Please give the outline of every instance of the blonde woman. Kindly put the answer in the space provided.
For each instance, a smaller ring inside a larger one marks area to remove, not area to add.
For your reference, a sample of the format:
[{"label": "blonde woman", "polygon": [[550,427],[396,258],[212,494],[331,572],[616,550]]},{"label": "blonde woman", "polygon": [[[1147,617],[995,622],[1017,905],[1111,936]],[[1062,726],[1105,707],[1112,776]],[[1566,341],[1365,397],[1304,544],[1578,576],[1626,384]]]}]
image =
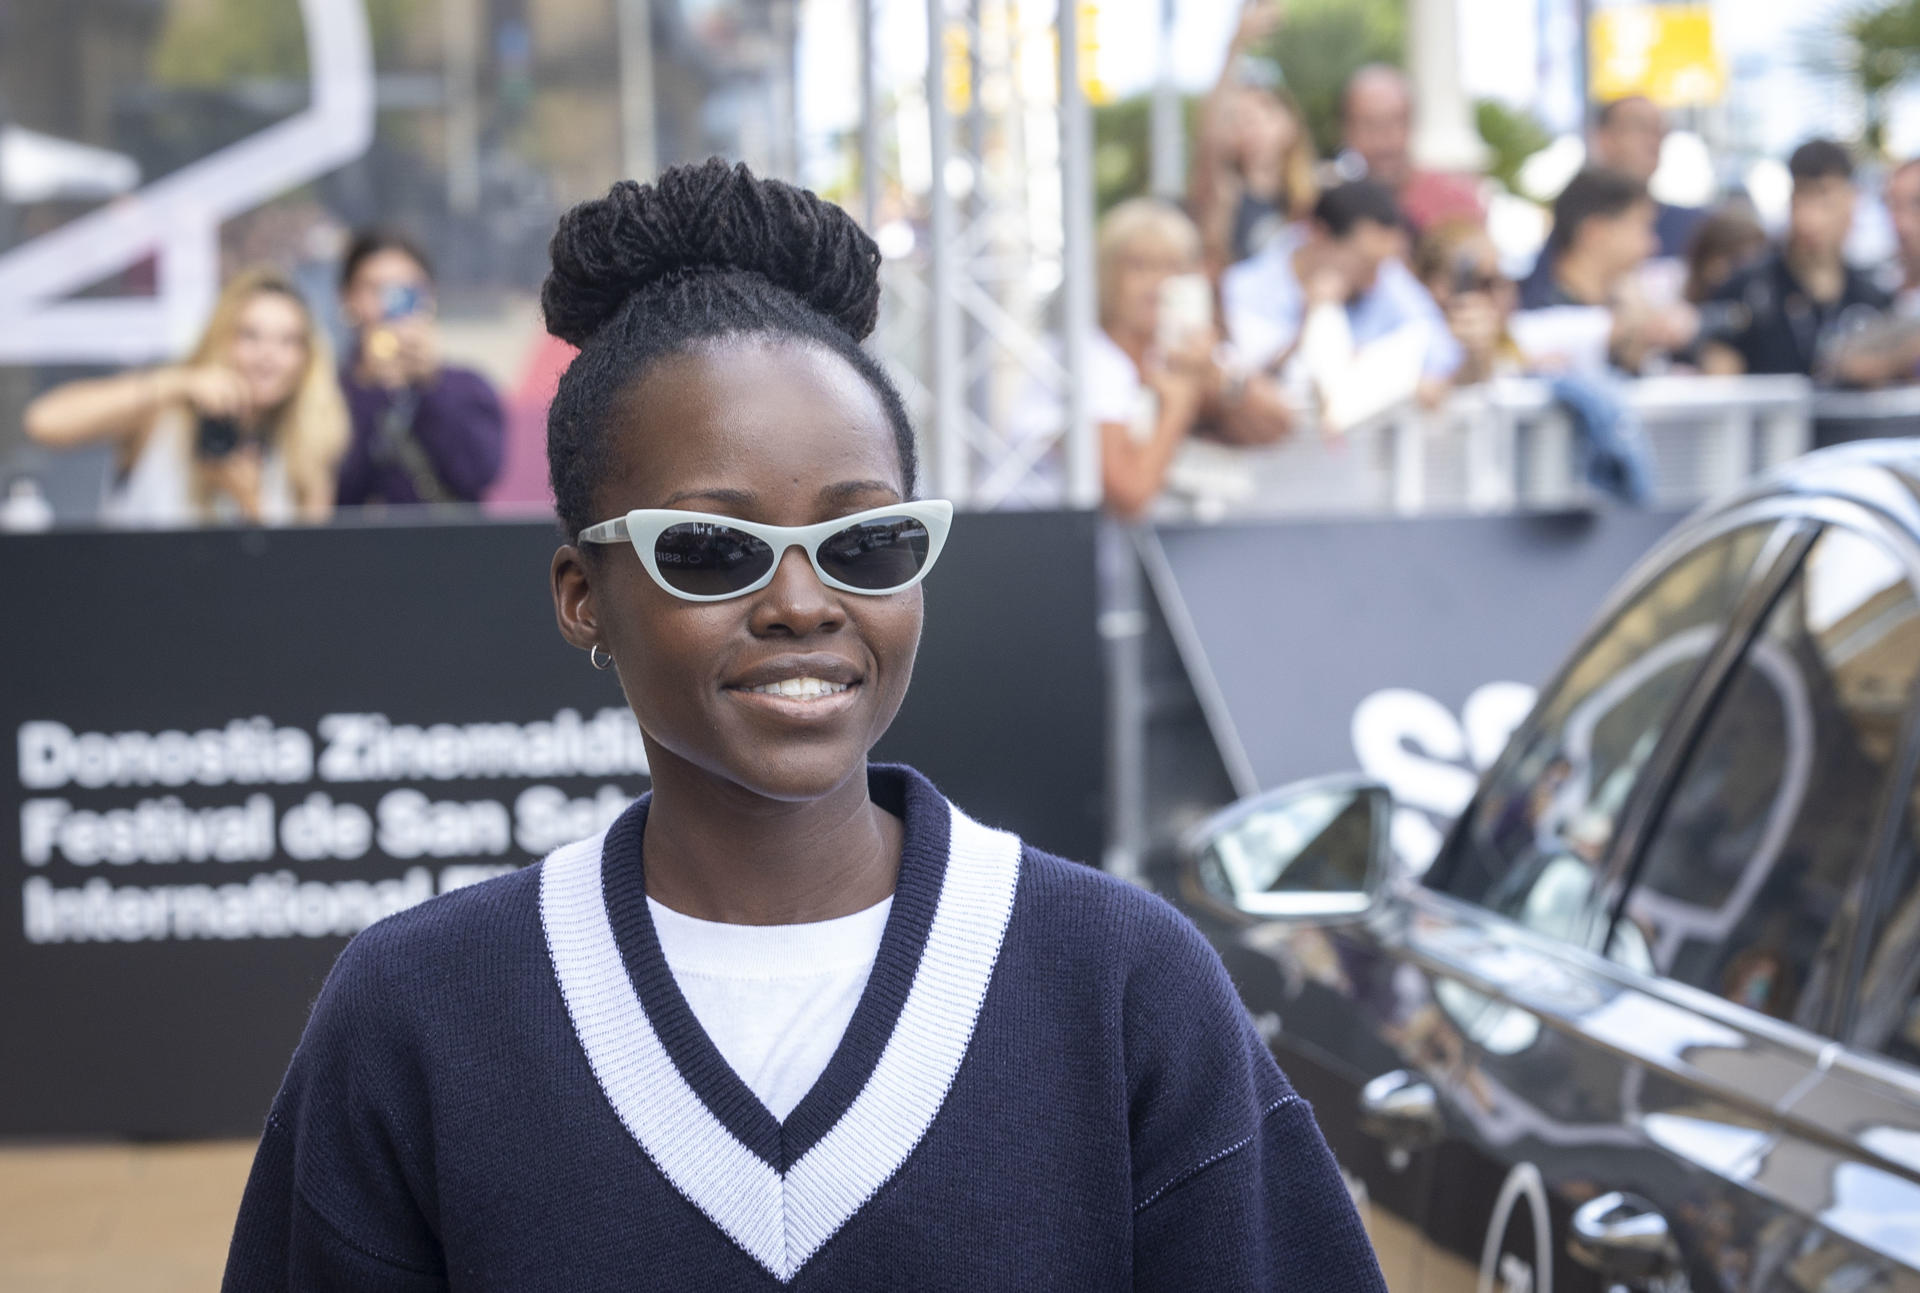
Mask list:
[{"label": "blonde woman", "polygon": [[1087,346],[1086,388],[1100,437],[1104,495],[1110,511],[1129,519],[1143,514],[1163,488],[1174,459],[1189,436],[1202,427],[1215,438],[1237,444],[1271,443],[1291,430],[1291,412],[1277,386],[1263,374],[1247,372],[1224,346],[1215,323],[1211,290],[1202,275],[1202,238],[1191,220],[1174,205],[1152,198],[1137,198],[1118,204],[1101,220],[1096,239],[1100,327]]},{"label": "blonde woman", "polygon": [[101,520],[110,525],[165,528],[228,522],[267,524],[325,520],[332,512],[338,462],[349,440],[347,415],[328,348],[309,309],[289,280],[269,268],[239,273],[223,290],[201,340],[184,363],[61,385],[37,399],[25,410],[25,431],[37,443],[57,448],[109,443],[117,448],[115,477],[101,508]]}]

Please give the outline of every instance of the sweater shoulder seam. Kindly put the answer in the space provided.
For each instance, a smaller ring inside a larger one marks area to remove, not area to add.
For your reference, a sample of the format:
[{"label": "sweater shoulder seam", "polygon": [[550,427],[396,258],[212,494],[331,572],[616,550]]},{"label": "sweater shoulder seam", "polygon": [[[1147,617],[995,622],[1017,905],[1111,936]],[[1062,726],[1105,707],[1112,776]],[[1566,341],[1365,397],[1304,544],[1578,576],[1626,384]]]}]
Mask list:
[{"label": "sweater shoulder seam", "polygon": [[1240,1140],[1212,1154],[1171,1177],[1133,1207],[1136,1217],[1177,1188],[1187,1183],[1207,1169],[1229,1158],[1253,1143],[1260,1133],[1260,1129],[1275,1112],[1294,1104],[1305,1104],[1304,1098],[1295,1093],[1289,1093],[1278,1098],[1262,1111],[1253,1131]]},{"label": "sweater shoulder seam", "polygon": [[432,1265],[423,1265],[378,1251],[354,1237],[311,1198],[304,1186],[295,1180],[293,1184],[294,1193],[299,1202],[318,1220],[333,1237],[362,1256],[386,1266],[416,1274],[435,1276],[443,1272]]}]

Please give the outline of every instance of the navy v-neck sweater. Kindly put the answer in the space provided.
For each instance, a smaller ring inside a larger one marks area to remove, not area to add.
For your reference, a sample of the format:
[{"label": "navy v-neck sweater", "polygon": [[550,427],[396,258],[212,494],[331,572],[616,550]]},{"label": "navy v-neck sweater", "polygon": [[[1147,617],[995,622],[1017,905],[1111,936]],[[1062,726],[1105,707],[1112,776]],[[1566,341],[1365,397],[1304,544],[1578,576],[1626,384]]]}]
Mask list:
[{"label": "navy v-neck sweater", "polygon": [[600,837],[560,849],[537,866],[438,898],[376,924],[351,942],[330,974],[272,1108],[241,1207],[225,1276],[227,1289],[753,1290],[1266,1289],[1385,1293],[1367,1238],[1316,1124],[1256,1034],[1217,957],[1189,922],[1158,898],[971,821],[910,769],[875,767],[872,794],[907,823],[896,895],[869,983],[829,1066],[785,1122],[776,1121],[720,1056],[679,993],[650,924],[640,850],[647,800],[636,802]]}]

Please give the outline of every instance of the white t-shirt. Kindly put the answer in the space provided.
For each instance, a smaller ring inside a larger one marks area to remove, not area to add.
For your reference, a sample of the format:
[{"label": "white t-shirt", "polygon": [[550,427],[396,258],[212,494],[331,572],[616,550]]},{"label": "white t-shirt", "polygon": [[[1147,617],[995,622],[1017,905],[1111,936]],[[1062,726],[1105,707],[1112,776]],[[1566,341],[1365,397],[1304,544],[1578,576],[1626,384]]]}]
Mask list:
[{"label": "white t-shirt", "polygon": [[647,899],[661,951],[688,1006],[725,1061],[778,1120],[784,1120],[821,1075],[848,1026],[874,964],[892,901],[890,897],[871,907],[841,918],[806,924],[760,926],[710,922],[685,915]]},{"label": "white t-shirt", "polygon": [[1104,423],[1117,423],[1127,426],[1131,439],[1142,444],[1152,438],[1158,416],[1158,397],[1142,380],[1133,361],[1104,330],[1096,329],[1089,339],[1084,353],[1087,366],[1086,387],[1090,418],[1096,427]]},{"label": "white t-shirt", "polygon": [[[232,524],[242,519],[232,499],[221,493],[212,500],[212,516],[202,517],[192,499],[193,448],[198,424],[181,411],[171,409],[157,418],[138,455],[127,471],[111,483],[98,513],[102,524],[114,528],[187,528],[209,523]],[[295,519],[294,498],[282,456],[270,449],[262,466],[260,506],[263,524],[286,525]]]}]

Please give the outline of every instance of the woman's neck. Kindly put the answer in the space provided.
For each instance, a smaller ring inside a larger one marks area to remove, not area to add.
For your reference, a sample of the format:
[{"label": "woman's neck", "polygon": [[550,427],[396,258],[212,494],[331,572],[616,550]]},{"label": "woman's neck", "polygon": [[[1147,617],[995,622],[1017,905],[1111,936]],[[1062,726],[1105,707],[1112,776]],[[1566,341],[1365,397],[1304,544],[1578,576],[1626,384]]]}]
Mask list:
[{"label": "woman's neck", "polygon": [[1155,338],[1148,332],[1127,329],[1116,324],[1107,328],[1107,335],[1114,343],[1133,363],[1138,372],[1145,374],[1147,356]]},{"label": "woman's neck", "polygon": [[685,915],[724,923],[758,925],[799,924],[836,918],[869,908],[894,892],[905,824],[870,801],[864,767],[822,798],[800,802],[772,801],[723,778],[668,757],[654,761],[653,799],[645,823],[643,843],[647,892],[651,898]]}]

